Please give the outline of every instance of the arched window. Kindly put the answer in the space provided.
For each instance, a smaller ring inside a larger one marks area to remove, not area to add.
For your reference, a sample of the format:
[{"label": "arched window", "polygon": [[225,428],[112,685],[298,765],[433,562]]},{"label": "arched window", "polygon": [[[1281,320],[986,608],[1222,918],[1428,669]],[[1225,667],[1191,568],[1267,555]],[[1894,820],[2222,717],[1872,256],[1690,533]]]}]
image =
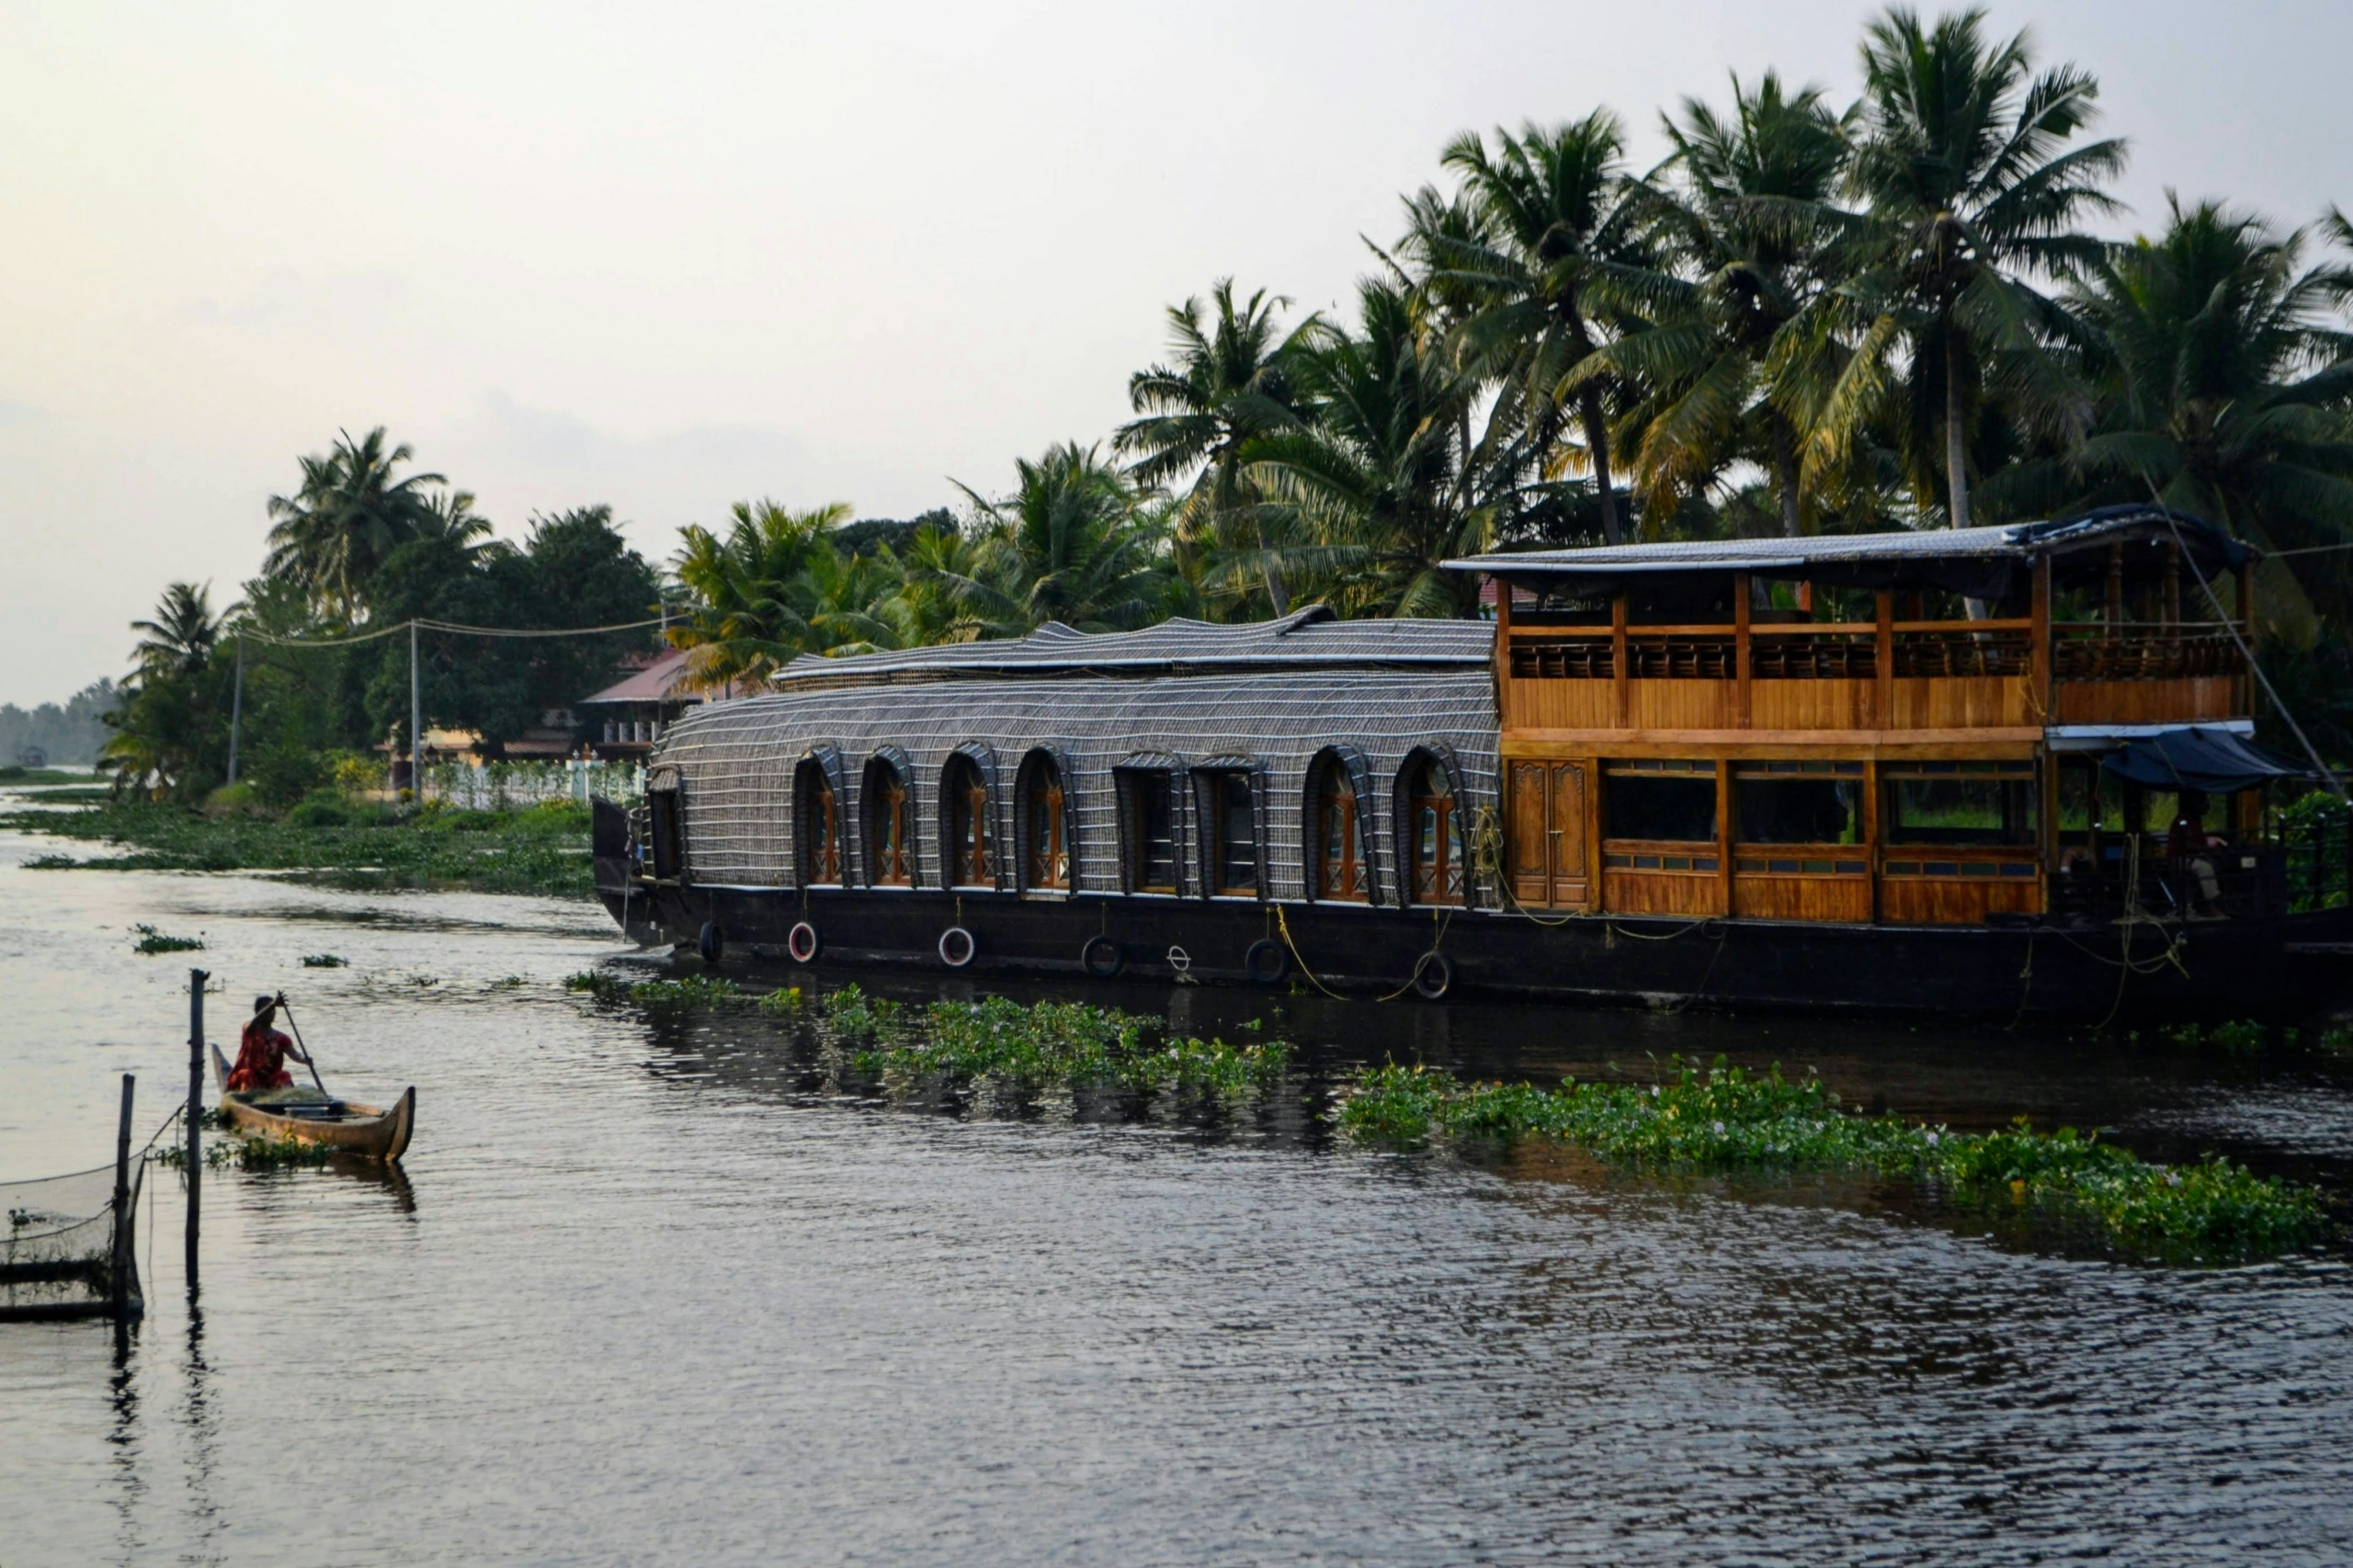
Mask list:
[{"label": "arched window", "polygon": [[864,791],[867,817],[868,864],[872,885],[906,887],[915,884],[915,851],[912,835],[913,813],[906,777],[889,758],[876,757],[867,765]]},{"label": "arched window", "polygon": [[946,858],[951,885],[965,887],[995,886],[994,846],[990,832],[988,790],[978,765],[971,756],[960,755],[950,758],[943,780],[943,818],[947,830]]},{"label": "arched window", "polygon": [[840,885],[843,881],[843,857],[839,807],[836,793],[823,764],[813,758],[801,764],[798,786],[801,829],[801,869],[804,885]]},{"label": "arched window", "polygon": [[1028,889],[1067,891],[1073,884],[1065,790],[1061,770],[1051,755],[1036,751],[1024,764],[1019,789],[1023,837],[1023,886]]},{"label": "arched window", "polygon": [[1319,762],[1312,793],[1311,841],[1313,896],[1324,901],[1369,902],[1371,892],[1365,837],[1367,827],[1355,781],[1340,756],[1328,754]]},{"label": "arched window", "polygon": [[1454,783],[1446,767],[1436,758],[1424,755],[1412,762],[1407,792],[1412,897],[1416,903],[1461,905],[1465,902],[1465,857],[1462,824]]}]

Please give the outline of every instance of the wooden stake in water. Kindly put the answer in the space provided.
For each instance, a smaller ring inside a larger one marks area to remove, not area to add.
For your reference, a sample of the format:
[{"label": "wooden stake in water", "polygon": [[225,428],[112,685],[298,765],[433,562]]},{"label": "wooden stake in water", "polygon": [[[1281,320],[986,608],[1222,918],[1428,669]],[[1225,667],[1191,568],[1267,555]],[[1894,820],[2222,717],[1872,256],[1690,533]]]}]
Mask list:
[{"label": "wooden stake in water", "polygon": [[210,977],[207,971],[192,968],[189,971],[190,1016],[188,1093],[185,1109],[187,1206],[185,1237],[185,1271],[187,1287],[192,1294],[198,1287],[201,1170],[200,1131],[203,1108],[204,1032],[203,1008],[204,986]]},{"label": "wooden stake in water", "polygon": [[111,1314],[119,1321],[125,1315],[132,1226],[131,1221],[129,1173],[135,1075],[127,1074],[122,1075],[112,1212],[113,1222],[110,1297]]}]

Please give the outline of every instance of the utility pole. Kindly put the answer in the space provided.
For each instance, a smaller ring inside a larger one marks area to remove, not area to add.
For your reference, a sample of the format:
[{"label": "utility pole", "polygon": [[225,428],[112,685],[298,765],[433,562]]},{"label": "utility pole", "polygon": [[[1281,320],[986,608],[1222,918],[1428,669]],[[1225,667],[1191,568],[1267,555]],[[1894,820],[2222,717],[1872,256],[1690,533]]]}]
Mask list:
[{"label": "utility pole", "polygon": [[235,670],[233,699],[232,728],[229,742],[227,770],[227,784],[236,784],[238,773],[238,747],[241,721],[244,669],[243,640],[241,631],[236,638]]},{"label": "utility pole", "polygon": [[422,771],[421,678],[419,661],[419,630],[417,620],[410,621],[411,643],[411,711],[412,790],[414,801],[421,808],[424,802],[424,783]]}]

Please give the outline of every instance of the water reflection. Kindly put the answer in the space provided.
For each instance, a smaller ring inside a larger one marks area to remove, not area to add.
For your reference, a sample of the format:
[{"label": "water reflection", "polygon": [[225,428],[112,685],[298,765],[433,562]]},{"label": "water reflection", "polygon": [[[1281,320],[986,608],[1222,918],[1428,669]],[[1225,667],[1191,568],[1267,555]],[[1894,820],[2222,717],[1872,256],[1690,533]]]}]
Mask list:
[{"label": "water reflection", "polygon": [[214,1407],[210,1369],[206,1356],[206,1319],[196,1290],[188,1296],[180,1422],[186,1435],[184,1494],[180,1512],[186,1525],[176,1535],[181,1562],[215,1562],[226,1560],[213,1547],[222,1524],[215,1486],[221,1440],[220,1418]]}]

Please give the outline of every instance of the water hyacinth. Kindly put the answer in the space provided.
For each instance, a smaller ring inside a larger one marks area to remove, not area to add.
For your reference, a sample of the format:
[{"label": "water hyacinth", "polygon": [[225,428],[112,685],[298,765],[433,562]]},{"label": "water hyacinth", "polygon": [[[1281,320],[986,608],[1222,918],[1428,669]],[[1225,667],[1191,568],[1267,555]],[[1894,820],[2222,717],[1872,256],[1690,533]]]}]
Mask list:
[{"label": "water hyacinth", "polygon": [[1346,1132],[1368,1142],[1413,1146],[1440,1140],[1504,1142],[1547,1136],[1620,1165],[1716,1173],[1768,1169],[1863,1173],[1910,1179],[1948,1199],[2040,1206],[2063,1215],[2089,1217],[2122,1252],[2154,1258],[2211,1261],[2276,1255],[2320,1241],[2328,1226],[2313,1189],[2256,1175],[2219,1155],[2179,1168],[2154,1164],[2071,1128],[2037,1133],[2022,1119],[2005,1131],[1976,1135],[1841,1111],[1823,1083],[1727,1067],[1720,1061],[1704,1073],[1685,1064],[1669,1083],[1646,1086],[1569,1082],[1550,1091],[1528,1085],[1468,1084],[1427,1068],[1390,1065],[1366,1071],[1344,1092],[1337,1117]]},{"label": "water hyacinth", "polygon": [[1114,1087],[1136,1093],[1167,1092],[1229,1097],[1264,1088],[1288,1067],[1290,1048],[1280,1041],[1239,1045],[1187,1037],[1155,1039],[1160,1021],[1081,1003],[1046,1002],[1027,1006],[998,996],[976,1003],[936,1002],[916,1018],[860,997],[843,1004],[839,991],[827,1000],[828,1019],[838,1028],[865,1029],[876,1041],[853,1058],[859,1070],[888,1079],[944,1081],[956,1085],[985,1078],[1030,1086]]}]

